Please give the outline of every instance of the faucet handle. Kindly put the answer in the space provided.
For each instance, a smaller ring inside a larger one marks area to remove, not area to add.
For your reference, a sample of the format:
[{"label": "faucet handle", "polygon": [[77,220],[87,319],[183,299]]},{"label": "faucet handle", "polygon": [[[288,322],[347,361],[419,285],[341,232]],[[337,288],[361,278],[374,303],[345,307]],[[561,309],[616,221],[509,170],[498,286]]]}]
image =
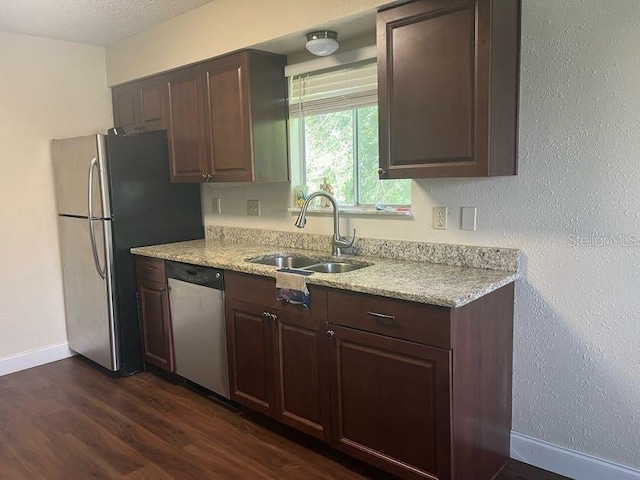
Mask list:
[{"label": "faucet handle", "polygon": [[341,237],[333,242],[341,248],[350,248],[354,244],[356,236],[356,229],[354,228],[352,237]]}]

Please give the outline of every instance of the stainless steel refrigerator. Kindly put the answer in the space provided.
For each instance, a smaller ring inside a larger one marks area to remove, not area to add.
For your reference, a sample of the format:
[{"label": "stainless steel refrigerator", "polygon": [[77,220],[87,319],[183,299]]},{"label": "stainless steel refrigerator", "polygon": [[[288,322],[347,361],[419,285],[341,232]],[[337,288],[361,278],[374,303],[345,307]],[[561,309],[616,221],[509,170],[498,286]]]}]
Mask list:
[{"label": "stainless steel refrigerator", "polygon": [[140,329],[138,322],[134,260],[129,251],[132,247],[200,238],[204,237],[199,184],[170,184],[166,132],[155,132],[134,136],[96,135],[52,141],[52,145],[67,329],[71,349],[110,370],[126,375],[142,370],[143,364]]}]

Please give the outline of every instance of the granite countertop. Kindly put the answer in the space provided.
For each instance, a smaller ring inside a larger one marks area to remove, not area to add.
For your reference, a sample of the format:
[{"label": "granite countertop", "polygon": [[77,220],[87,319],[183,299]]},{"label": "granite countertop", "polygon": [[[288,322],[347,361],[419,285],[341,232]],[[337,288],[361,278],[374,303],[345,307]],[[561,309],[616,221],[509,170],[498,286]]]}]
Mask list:
[{"label": "granite countertop", "polygon": [[[339,259],[349,262],[371,264],[364,268],[350,272],[337,274],[315,273],[307,277],[307,284],[323,286],[448,307],[460,307],[518,279],[517,272],[384,258],[344,255]],[[247,262],[248,259],[276,253],[304,255],[327,260],[336,258],[323,251],[298,249],[279,246],[232,242],[224,239],[204,239],[168,244],[133,248],[130,252],[139,255],[271,277],[275,276],[276,267]]]}]

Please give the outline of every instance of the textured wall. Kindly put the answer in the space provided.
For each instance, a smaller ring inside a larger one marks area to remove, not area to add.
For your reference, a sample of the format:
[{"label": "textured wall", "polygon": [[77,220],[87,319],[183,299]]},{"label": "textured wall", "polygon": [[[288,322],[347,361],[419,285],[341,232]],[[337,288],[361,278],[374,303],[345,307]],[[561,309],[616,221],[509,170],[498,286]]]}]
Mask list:
[{"label": "textured wall", "polygon": [[[519,176],[501,179],[424,180],[413,183],[414,220],[351,219],[348,223],[365,236],[518,247],[525,252],[525,279],[517,284],[514,367],[514,429],[540,439],[640,468],[640,240],[640,40],[640,3],[636,0],[523,0]],[[206,212],[210,212],[209,198],[221,196],[224,215],[207,214],[206,223],[293,229],[294,217],[283,212],[288,203],[288,185],[225,187],[207,185],[202,188]],[[451,213],[447,232],[430,230],[430,208],[435,205],[448,205]],[[460,206],[478,206],[478,232],[465,232],[458,229]],[[253,219],[244,215],[246,198],[262,198],[263,218]],[[330,219],[314,217],[308,219],[307,232],[330,232]],[[591,238],[593,243],[607,242],[606,246],[574,246],[575,235]],[[625,245],[613,243],[619,237]]]},{"label": "textured wall", "polygon": [[0,243],[0,358],[66,341],[66,336],[56,214],[50,153],[50,139],[102,131],[111,124],[110,92],[106,87],[104,49],[65,42],[0,32],[0,58],[3,62],[0,77]]},{"label": "textured wall", "polygon": [[[520,136],[520,176],[501,180],[455,181],[420,181],[416,195],[424,204],[474,205],[479,208],[480,232],[470,233],[452,230],[440,235],[437,240],[521,247],[525,252],[527,275],[517,288],[514,375],[514,429],[538,438],[640,468],[640,243],[634,240],[640,239],[640,52],[640,3],[636,0],[584,1],[526,0],[523,6]],[[574,246],[575,235],[593,238],[594,246]],[[597,246],[611,236],[626,243]]]}]

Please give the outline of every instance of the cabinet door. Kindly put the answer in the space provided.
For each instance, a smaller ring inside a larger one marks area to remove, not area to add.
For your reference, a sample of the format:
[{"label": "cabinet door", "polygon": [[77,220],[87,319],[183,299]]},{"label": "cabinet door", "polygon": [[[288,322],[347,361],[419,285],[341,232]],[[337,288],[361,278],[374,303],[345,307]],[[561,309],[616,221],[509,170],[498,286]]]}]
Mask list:
[{"label": "cabinet door", "polygon": [[112,88],[112,96],[114,120],[114,125],[123,128],[127,134],[134,134],[140,132],[141,103],[140,90],[139,86],[136,82],[135,84],[128,84]]},{"label": "cabinet door", "polygon": [[113,88],[112,93],[114,116],[114,125],[125,129],[126,134],[134,134],[149,131],[161,130],[166,128],[165,115],[165,92],[166,82],[162,76],[158,76],[145,80],[139,81]]},{"label": "cabinet door", "polygon": [[332,339],[331,370],[332,446],[344,452],[404,478],[427,478],[450,479],[451,445],[451,381],[451,359],[449,351],[341,327],[329,326],[335,334]]},{"label": "cabinet door", "polygon": [[274,322],[276,336],[275,343],[275,372],[276,418],[286,424],[322,440],[330,442],[330,400],[329,396],[327,322],[312,318],[299,316],[280,311],[275,311],[276,318]]},{"label": "cabinet door", "polygon": [[174,372],[173,338],[171,325],[168,292],[166,284],[138,278],[138,286],[139,304],[143,338],[143,345],[145,360],[170,372]]},{"label": "cabinet door", "polygon": [[142,81],[140,87],[140,125],[143,131],[153,131],[166,129],[165,114],[165,108],[164,104],[166,96],[165,91],[167,85],[165,77],[156,77]]},{"label": "cabinet door", "polygon": [[250,108],[248,58],[247,53],[240,53],[211,61],[202,65],[206,107],[206,118],[205,122],[207,145],[213,181],[253,181],[251,138],[251,112]]},{"label": "cabinet door", "polygon": [[206,151],[204,134],[201,84],[198,67],[194,66],[176,71],[167,75],[167,132],[169,148],[171,182],[189,182],[193,183],[206,181],[209,170]]},{"label": "cabinet door", "polygon": [[[464,1],[456,0],[422,0],[380,12],[378,16],[378,63],[380,123],[379,145],[381,178],[409,178],[500,175],[515,174],[516,155],[517,93],[519,27],[519,1],[493,2],[489,0]],[[503,77],[496,81],[491,77]]]},{"label": "cabinet door", "polygon": [[273,372],[273,347],[271,322],[266,320],[264,308],[258,305],[231,299],[226,299],[226,323],[229,366],[229,378],[231,399],[238,402],[259,412],[274,416],[275,412]]}]

